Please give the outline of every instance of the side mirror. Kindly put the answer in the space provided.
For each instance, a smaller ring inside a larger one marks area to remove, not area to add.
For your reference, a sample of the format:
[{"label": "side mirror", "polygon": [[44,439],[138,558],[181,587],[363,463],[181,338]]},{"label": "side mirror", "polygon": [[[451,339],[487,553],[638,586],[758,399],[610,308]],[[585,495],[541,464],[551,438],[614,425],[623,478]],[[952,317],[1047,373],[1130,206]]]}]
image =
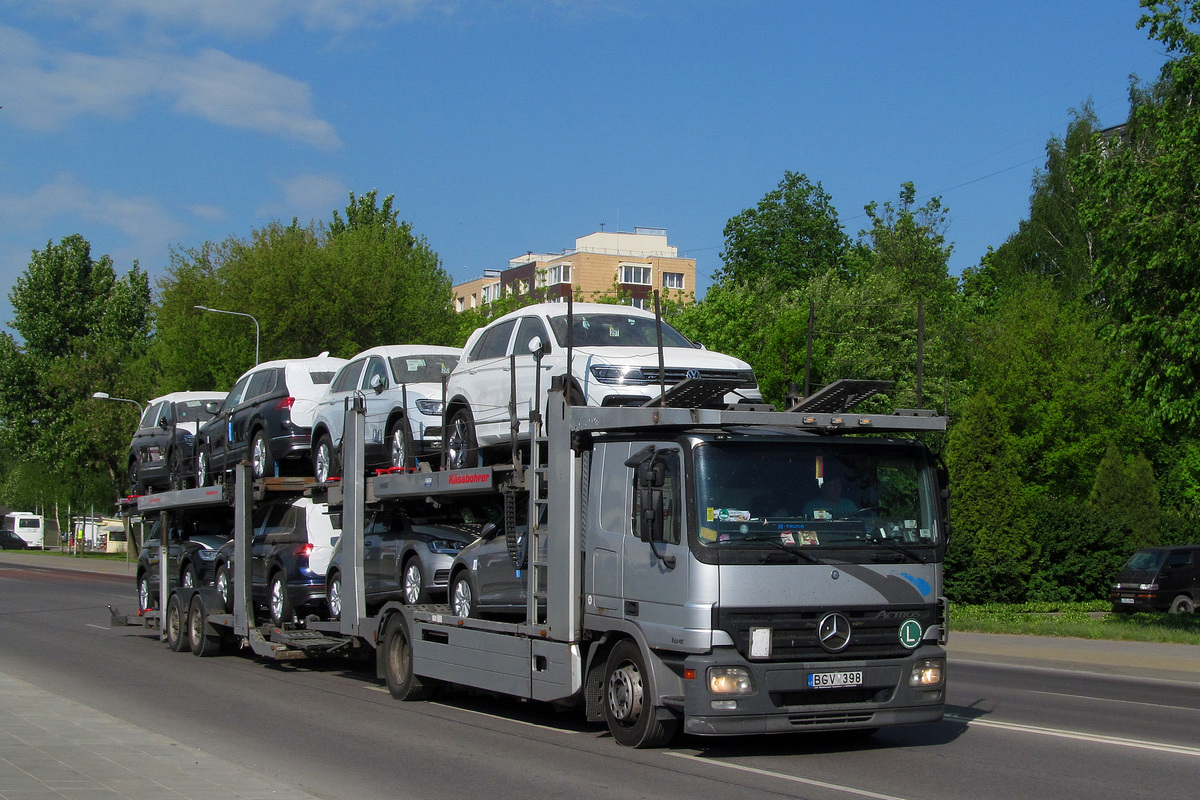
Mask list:
[{"label": "side mirror", "polygon": [[166,417],[163,416],[158,419],[158,425],[162,430],[166,431],[170,429],[170,425]]},{"label": "side mirror", "polygon": [[480,536],[484,540],[489,540],[497,534],[498,528],[495,523],[490,521],[485,523],[482,527]]},{"label": "side mirror", "polygon": [[216,415],[220,409],[220,402],[216,401],[207,401],[204,405],[206,412],[212,415]]},{"label": "side mirror", "polygon": [[544,354],[544,343],[540,336],[535,335],[529,340],[528,345],[529,352],[537,359],[540,359]]},{"label": "side mirror", "polygon": [[383,377],[380,374],[376,373],[371,377],[369,384],[371,389],[377,394],[381,393],[385,389]]}]

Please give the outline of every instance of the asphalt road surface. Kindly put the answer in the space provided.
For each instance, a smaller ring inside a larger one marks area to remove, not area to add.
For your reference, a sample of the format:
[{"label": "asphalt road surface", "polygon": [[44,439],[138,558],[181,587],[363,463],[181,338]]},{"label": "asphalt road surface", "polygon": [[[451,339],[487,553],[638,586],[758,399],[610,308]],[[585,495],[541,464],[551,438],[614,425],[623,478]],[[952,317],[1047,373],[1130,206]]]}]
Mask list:
[{"label": "asphalt road surface", "polygon": [[0,672],[246,770],[277,785],[281,798],[296,790],[331,800],[495,798],[649,798],[703,800],[710,798],[1036,798],[1192,798],[1200,795],[1200,682],[1109,675],[955,657],[952,640],[948,713],[943,723],[887,729],[867,739],[819,734],[717,739],[682,737],[668,750],[634,751],[616,745],[603,727],[585,724],[578,712],[459,691],[426,703],[398,703],[375,678],[372,666],[347,662],[272,664],[241,654],[202,659],[169,651],[156,635],[139,628],[110,628],[106,605],[134,608],[132,579],[0,564]]}]

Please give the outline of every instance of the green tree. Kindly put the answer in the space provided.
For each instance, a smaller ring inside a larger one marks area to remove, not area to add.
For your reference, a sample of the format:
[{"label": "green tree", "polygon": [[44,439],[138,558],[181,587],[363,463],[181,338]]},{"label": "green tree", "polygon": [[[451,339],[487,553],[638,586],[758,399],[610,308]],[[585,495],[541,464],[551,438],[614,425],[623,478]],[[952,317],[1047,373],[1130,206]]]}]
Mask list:
[{"label": "green tree", "polygon": [[755,208],[745,210],[728,221],[724,230],[725,246],[721,255],[725,265],[713,277],[719,283],[731,282],[746,285],[765,284],[779,291],[797,288],[814,276],[830,270],[844,271],[850,241],[840,225],[830,197],[819,184],[812,184],[805,175],[787,171],[777,187],[762,198]]},{"label": "green tree", "polygon": [[871,222],[871,228],[860,232],[860,237],[867,246],[856,249],[867,271],[895,275],[914,300],[924,300],[934,309],[944,308],[956,291],[957,281],[949,275],[948,264],[953,248],[945,239],[949,210],[942,205],[940,197],[933,197],[920,207],[916,207],[916,191],[913,182],[902,183],[898,204],[871,202],[864,208]]},{"label": "green tree", "polygon": [[1159,493],[1151,464],[1144,454],[1140,453],[1132,459],[1126,459],[1115,443],[1110,443],[1104,457],[1098,466],[1088,503],[1098,514],[1111,522],[1121,533],[1126,555],[1140,548],[1157,544],[1161,514]]}]

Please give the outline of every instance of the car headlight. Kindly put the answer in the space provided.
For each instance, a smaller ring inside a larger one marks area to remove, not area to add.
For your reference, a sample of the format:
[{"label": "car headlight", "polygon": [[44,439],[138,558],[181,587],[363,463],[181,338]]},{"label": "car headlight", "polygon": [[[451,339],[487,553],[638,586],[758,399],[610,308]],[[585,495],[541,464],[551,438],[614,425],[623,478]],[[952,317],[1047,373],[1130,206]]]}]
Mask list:
[{"label": "car headlight", "polygon": [[757,388],[758,384],[755,376],[752,370],[744,370],[737,373],[738,377],[744,381],[739,388]]},{"label": "car headlight", "polygon": [[463,543],[447,540],[435,540],[428,541],[427,545],[431,552],[446,554],[454,554],[460,551],[463,547]]},{"label": "car headlight", "polygon": [[418,410],[422,414],[432,416],[441,416],[443,408],[441,401],[434,399],[418,399],[415,404]]},{"label": "car headlight", "polygon": [[196,557],[204,561],[210,561],[215,560],[218,551],[209,549],[201,549],[196,552]]},{"label": "car headlight", "polygon": [[755,693],[754,683],[748,669],[744,667],[711,667],[707,669],[708,687],[711,694],[734,695],[746,695]]},{"label": "car headlight", "polygon": [[639,386],[648,384],[648,380],[640,368],[628,366],[608,365],[592,365],[590,369],[592,376],[599,382],[604,384],[625,385],[635,385]]}]

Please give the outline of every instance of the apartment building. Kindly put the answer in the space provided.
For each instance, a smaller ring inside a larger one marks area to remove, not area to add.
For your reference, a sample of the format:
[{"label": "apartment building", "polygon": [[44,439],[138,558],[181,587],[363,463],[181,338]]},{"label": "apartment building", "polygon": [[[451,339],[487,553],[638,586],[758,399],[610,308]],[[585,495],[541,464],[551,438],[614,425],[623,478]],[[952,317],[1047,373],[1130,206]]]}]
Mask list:
[{"label": "apartment building", "polygon": [[619,294],[629,297],[636,307],[651,307],[655,288],[678,301],[694,302],[696,261],[679,257],[677,247],[668,245],[666,229],[636,227],[633,232],[597,232],[576,239],[574,248],[555,253],[529,253],[510,259],[507,269],[485,271],[483,277],[455,286],[455,309],[461,311],[478,307],[499,297],[526,294],[550,301],[565,301],[569,295],[589,302]]}]

